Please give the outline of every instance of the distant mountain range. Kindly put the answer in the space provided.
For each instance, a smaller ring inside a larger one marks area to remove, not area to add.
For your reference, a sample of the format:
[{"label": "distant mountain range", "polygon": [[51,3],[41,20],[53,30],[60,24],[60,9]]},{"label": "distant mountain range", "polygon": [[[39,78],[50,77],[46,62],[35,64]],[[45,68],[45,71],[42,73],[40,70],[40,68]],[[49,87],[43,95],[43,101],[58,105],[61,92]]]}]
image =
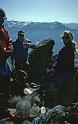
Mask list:
[{"label": "distant mountain range", "polygon": [[64,23],[64,25],[72,29],[77,29],[78,31],[78,23]]},{"label": "distant mountain range", "polygon": [[14,41],[16,40],[18,31],[21,30],[23,30],[25,32],[25,36],[26,38],[31,40],[34,44],[36,44],[45,39],[51,38],[55,40],[55,44],[54,51],[57,52],[58,52],[58,51],[63,45],[63,43],[61,37],[64,31],[64,30],[68,30],[72,32],[74,34],[74,38],[78,44],[78,23],[65,23],[63,24],[59,22],[52,22],[54,23],[48,22],[50,23],[45,22],[39,23],[41,22],[27,22],[11,21],[7,21],[6,20],[5,25],[9,32],[11,37],[13,40]]}]

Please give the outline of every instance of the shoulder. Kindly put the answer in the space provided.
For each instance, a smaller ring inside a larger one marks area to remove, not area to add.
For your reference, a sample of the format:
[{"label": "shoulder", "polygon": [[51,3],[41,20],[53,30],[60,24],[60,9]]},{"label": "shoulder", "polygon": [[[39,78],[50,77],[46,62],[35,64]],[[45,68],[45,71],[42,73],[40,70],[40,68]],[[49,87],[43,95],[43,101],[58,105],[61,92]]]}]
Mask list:
[{"label": "shoulder", "polygon": [[67,50],[66,49],[64,46],[59,52],[60,55],[62,53]]},{"label": "shoulder", "polygon": [[13,43],[13,47],[15,48],[17,46],[17,42],[15,40]]},{"label": "shoulder", "polygon": [[18,43],[17,40],[13,42],[14,45]]}]

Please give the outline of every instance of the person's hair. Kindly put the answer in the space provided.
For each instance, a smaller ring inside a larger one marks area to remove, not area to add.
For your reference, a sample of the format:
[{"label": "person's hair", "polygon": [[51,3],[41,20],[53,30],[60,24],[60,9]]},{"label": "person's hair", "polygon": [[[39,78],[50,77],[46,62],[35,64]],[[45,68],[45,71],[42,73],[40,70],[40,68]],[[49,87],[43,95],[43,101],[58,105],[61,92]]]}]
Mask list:
[{"label": "person's hair", "polygon": [[18,30],[18,34],[24,34],[24,31],[20,30],[19,32]]},{"label": "person's hair", "polygon": [[73,40],[72,42],[72,46],[75,52],[76,52],[77,47],[77,43]]},{"label": "person's hair", "polygon": [[[62,36],[62,40],[64,37],[68,38],[70,42],[71,41],[73,40],[73,34],[69,31],[65,30],[63,35]],[[66,35],[67,36],[65,36],[65,35]]]},{"label": "person's hair", "polygon": [[1,8],[0,9],[0,16],[1,18],[6,17],[5,11]]}]

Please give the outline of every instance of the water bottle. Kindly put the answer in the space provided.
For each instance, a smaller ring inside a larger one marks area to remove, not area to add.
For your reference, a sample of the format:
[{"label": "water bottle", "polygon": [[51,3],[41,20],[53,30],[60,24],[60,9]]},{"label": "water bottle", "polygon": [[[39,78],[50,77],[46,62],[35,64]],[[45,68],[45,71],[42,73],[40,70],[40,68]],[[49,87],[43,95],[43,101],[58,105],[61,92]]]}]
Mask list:
[{"label": "water bottle", "polygon": [[45,114],[46,110],[45,106],[44,105],[44,101],[43,104],[41,108],[41,114]]},{"label": "water bottle", "polygon": [[41,114],[45,114],[46,110],[46,108],[45,107],[41,107]]}]

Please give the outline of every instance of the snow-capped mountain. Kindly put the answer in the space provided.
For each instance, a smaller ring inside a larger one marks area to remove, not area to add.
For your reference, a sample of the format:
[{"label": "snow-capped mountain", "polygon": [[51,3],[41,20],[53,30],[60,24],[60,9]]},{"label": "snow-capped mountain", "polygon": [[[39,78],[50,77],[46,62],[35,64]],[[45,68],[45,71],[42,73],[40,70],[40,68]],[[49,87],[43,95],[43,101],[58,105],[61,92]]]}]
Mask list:
[{"label": "snow-capped mountain", "polygon": [[74,29],[78,30],[78,23],[64,23],[64,25],[72,29]]},{"label": "snow-capped mountain", "polygon": [[21,30],[23,30],[25,32],[25,36],[28,40],[29,39],[35,44],[45,39],[51,38],[55,40],[55,44],[54,51],[58,52],[57,51],[63,46],[63,43],[61,37],[64,31],[65,30],[69,30],[74,34],[74,38],[78,43],[78,30],[76,29],[71,28],[67,25],[63,24],[59,22],[52,22],[54,23],[50,22],[49,23],[45,22],[41,22],[43,23],[37,22],[24,22],[20,21],[22,22],[16,21],[7,21],[6,20],[5,25],[9,32],[11,37],[13,40],[14,41],[16,40],[18,31]]}]

